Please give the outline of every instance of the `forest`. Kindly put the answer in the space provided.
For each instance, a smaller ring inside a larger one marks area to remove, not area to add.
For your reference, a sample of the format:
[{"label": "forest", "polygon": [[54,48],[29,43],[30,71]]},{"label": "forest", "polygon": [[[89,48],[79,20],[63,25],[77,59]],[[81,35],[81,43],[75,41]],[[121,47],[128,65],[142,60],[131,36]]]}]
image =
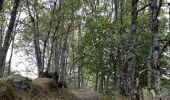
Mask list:
[{"label": "forest", "polygon": [[[0,100],[170,100],[170,0],[0,0]],[[58,92],[64,95],[70,95],[68,99],[55,99],[59,96],[55,91],[66,91],[64,92]],[[85,92],[91,94],[95,93],[95,96],[87,98]],[[40,81],[50,84],[49,86],[42,85]],[[20,95],[19,94],[14,90],[22,90]],[[40,83],[42,90],[37,88]],[[71,95],[77,96],[73,99]],[[81,94],[78,98],[77,93]],[[54,84],[51,80],[52,78],[55,83]],[[61,90],[66,87],[68,89]],[[86,96],[85,97],[81,99],[82,96]],[[20,79],[25,81],[21,82]],[[32,95],[27,97],[26,95]]]}]

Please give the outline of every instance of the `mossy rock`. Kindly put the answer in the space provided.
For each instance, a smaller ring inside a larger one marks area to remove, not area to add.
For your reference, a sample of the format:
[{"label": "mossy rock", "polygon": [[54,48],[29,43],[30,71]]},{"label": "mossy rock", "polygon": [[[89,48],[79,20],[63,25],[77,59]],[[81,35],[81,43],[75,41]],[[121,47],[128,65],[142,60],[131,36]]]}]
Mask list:
[{"label": "mossy rock", "polygon": [[45,91],[41,91],[46,93],[49,92],[54,92],[58,91],[58,86],[57,82],[52,79],[48,78],[37,78],[32,81],[33,85],[38,86],[43,90]]},{"label": "mossy rock", "polygon": [[57,82],[53,81],[54,82],[49,82],[48,86],[49,86],[50,91],[54,92],[59,90]]},{"label": "mossy rock", "polygon": [[14,74],[16,75],[12,75],[7,77],[0,80],[0,82],[2,82],[9,85],[10,86],[15,89],[19,91],[21,91],[21,90],[27,93],[31,96],[35,96],[37,92],[36,89],[37,88],[33,86],[32,81],[32,80],[26,77],[24,77],[18,74]]}]

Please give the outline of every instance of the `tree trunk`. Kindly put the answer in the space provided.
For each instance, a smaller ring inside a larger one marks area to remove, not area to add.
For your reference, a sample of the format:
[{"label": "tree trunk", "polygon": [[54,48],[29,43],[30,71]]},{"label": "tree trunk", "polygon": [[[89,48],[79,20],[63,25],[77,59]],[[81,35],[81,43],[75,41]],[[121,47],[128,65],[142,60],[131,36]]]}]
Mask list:
[{"label": "tree trunk", "polygon": [[59,42],[55,43],[55,45],[54,52],[55,50],[54,54],[54,58],[53,63],[54,71],[58,72],[59,74],[59,70],[60,66],[59,67],[60,63],[59,65],[60,53],[60,45],[57,43]]},{"label": "tree trunk", "polygon": [[95,91],[98,91],[98,81],[99,77],[98,72],[96,72],[95,85]]},{"label": "tree trunk", "polygon": [[12,38],[12,42],[11,51],[10,58],[8,64],[8,69],[7,72],[9,76],[11,72],[11,63],[13,54],[14,44],[14,39],[15,33],[14,36]]},{"label": "tree trunk", "polygon": [[67,44],[68,40],[67,42],[69,35],[70,34],[66,34],[66,36],[64,38],[64,42],[61,55],[61,72],[60,81],[63,82],[64,82],[66,78],[65,74],[66,70],[66,56]]},{"label": "tree trunk", "polygon": [[78,83],[77,81],[78,85],[77,83],[78,87],[78,90],[82,89],[81,88],[81,68],[82,67],[78,66]]},{"label": "tree trunk", "polygon": [[106,81],[106,85],[105,86],[106,90],[106,94],[108,94],[109,90],[109,81],[110,75],[108,75]]},{"label": "tree trunk", "polygon": [[75,69],[73,69],[74,81],[74,85],[76,90],[77,88],[77,79],[75,78],[77,78]]},{"label": "tree trunk", "polygon": [[0,0],[0,13],[2,9],[3,8],[3,4],[4,0]]},{"label": "tree trunk", "polygon": [[[54,17],[53,19],[54,15],[56,6],[56,2],[55,0],[54,5],[51,15],[51,19],[49,23],[49,27],[47,33],[45,34],[45,38],[43,46],[42,60],[42,69],[44,69],[45,58],[46,50],[47,43],[49,39],[49,37],[51,33],[53,22]],[[54,37],[53,36],[53,38],[54,38]],[[48,66],[47,65],[47,67],[48,67]]]},{"label": "tree trunk", "polygon": [[149,54],[147,60],[146,64],[147,63],[148,74],[147,78],[148,77],[147,81],[148,93],[148,99],[152,100],[150,99],[152,98],[151,94],[152,96],[151,91],[152,77],[152,72],[150,70],[152,69],[151,65],[151,61],[152,49],[152,45],[150,48]]},{"label": "tree trunk", "polygon": [[152,50],[152,60],[153,68],[156,70],[154,74],[156,75],[154,75],[155,77],[155,87],[156,91],[155,89],[156,94],[155,98],[156,100],[160,100],[161,98],[161,88],[160,75],[159,60],[158,62],[159,58],[159,45],[158,40],[159,42],[158,37],[159,33],[158,28],[158,18],[157,18],[159,14],[161,5],[162,5],[162,0],[160,0],[160,3],[158,7],[157,0],[150,0],[151,4],[150,8],[151,10],[150,14],[151,30],[151,36],[152,34],[151,41],[151,45],[153,49]]},{"label": "tree trunk", "polygon": [[41,77],[42,73],[43,73],[42,64],[41,52],[40,47],[39,38],[39,34],[38,29],[39,31],[38,22],[38,12],[35,10],[37,10],[36,7],[38,4],[36,0],[34,4],[34,9],[36,12],[35,11],[36,15],[36,20],[31,13],[30,9],[29,5],[30,7],[28,0],[27,1],[27,5],[29,16],[31,20],[32,24],[33,39],[33,41],[34,47],[36,59],[38,73],[38,77]]},{"label": "tree trunk", "polygon": [[[116,61],[117,65],[116,63],[116,72],[115,70],[116,74],[115,73],[116,77],[116,87],[115,88],[116,92],[120,93],[122,89],[121,88],[121,84],[122,86],[121,81],[122,78],[120,77],[124,77],[121,75],[123,75],[122,66],[122,61],[121,56],[122,58],[122,51],[121,53],[122,49],[121,47],[122,45],[122,40],[120,39],[118,39],[119,42],[117,44],[117,49],[116,53],[117,51]],[[120,1],[114,0],[114,2],[115,8],[114,6],[115,12],[115,21],[118,22],[118,2]],[[118,30],[117,29],[117,33],[121,38],[122,32],[122,15],[120,14],[120,26],[117,26]],[[121,3],[120,7],[121,7],[120,13],[123,13],[122,12],[122,0]]]},{"label": "tree trunk", "polygon": [[131,11],[131,33],[129,47],[129,52],[127,56],[128,56],[127,61],[128,59],[127,63],[128,62],[127,79],[127,83],[129,91],[127,95],[127,100],[131,100],[131,98],[135,100],[137,100],[139,97],[138,91],[135,82],[136,84],[135,73],[135,50],[137,35],[136,31],[137,29],[137,6],[138,0],[132,0],[131,2],[132,6]]},{"label": "tree trunk", "polygon": [[[82,72],[81,74],[82,70],[80,63],[81,65],[81,61],[78,61],[77,66],[78,64],[78,89],[80,89],[82,85],[81,82],[82,84],[82,80],[80,79],[84,78],[80,76],[82,76]],[[79,49],[82,44],[82,39],[81,41],[82,37],[81,26],[81,19],[80,21],[80,25],[78,29],[78,47]]]},{"label": "tree trunk", "polygon": [[8,27],[7,32],[6,32],[3,46],[0,48],[0,77],[4,76],[3,75],[3,73],[4,69],[3,69],[5,65],[5,63],[7,52],[11,42],[10,40],[12,35],[12,33],[14,26],[17,13],[17,8],[18,10],[20,0],[15,0],[14,3],[11,14],[11,16]]},{"label": "tree trunk", "polygon": [[103,88],[104,84],[104,75],[101,74],[99,84],[99,92],[102,93],[103,93],[104,87]]}]

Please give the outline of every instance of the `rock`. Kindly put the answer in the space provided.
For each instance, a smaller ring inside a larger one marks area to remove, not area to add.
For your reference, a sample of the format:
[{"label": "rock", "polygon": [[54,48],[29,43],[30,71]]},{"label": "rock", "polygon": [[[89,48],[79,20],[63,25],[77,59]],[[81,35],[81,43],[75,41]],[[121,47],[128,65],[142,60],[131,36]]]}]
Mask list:
[{"label": "rock", "polygon": [[8,83],[10,83],[12,87],[17,89],[22,90],[26,92],[31,96],[35,95],[35,90],[33,89],[32,80],[28,78],[24,77],[23,77],[19,74],[15,74],[11,76],[9,76],[9,77],[5,79]]},{"label": "rock", "polygon": [[58,82],[59,76],[57,72],[49,73],[48,71],[44,71],[46,72],[43,72],[41,77],[44,78],[51,78],[55,80],[57,82]]},{"label": "rock", "polygon": [[[58,85],[56,81],[51,78],[37,78],[33,80],[32,83],[36,85],[41,87],[43,90],[48,90],[52,92],[53,90],[53,92],[58,90]],[[45,91],[47,92],[49,91]]]}]

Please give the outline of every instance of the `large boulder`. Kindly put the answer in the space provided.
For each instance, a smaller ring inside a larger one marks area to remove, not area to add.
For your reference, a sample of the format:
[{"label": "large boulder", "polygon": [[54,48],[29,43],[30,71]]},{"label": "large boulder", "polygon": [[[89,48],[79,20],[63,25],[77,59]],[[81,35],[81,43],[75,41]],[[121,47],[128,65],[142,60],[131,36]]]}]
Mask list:
[{"label": "large boulder", "polygon": [[5,83],[9,84],[11,87],[16,89],[25,91],[26,92],[31,96],[35,95],[36,93],[36,91],[33,85],[32,84],[32,80],[26,77],[24,77],[19,74],[16,74],[12,75],[6,78],[2,79]]},{"label": "large boulder", "polygon": [[51,78],[37,78],[35,79],[31,82],[35,85],[40,87],[43,91],[40,92],[47,92],[45,93],[53,92],[57,91],[59,89],[58,86],[57,82]]}]

